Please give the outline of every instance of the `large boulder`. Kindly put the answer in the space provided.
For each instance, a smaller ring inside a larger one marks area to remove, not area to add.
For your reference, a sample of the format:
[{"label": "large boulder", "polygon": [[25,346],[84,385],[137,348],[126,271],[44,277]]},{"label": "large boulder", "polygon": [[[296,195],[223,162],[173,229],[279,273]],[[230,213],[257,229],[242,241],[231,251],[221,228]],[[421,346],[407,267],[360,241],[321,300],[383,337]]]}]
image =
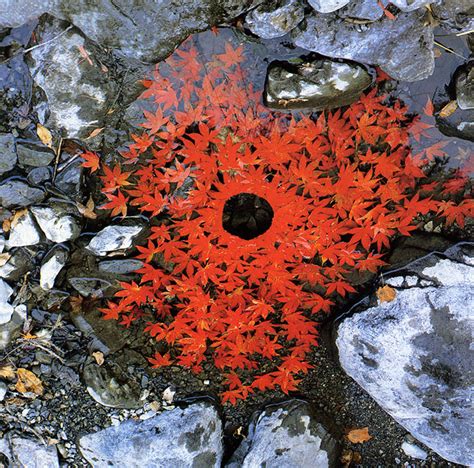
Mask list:
[{"label": "large boulder", "polygon": [[474,388],[474,351],[471,347],[474,329],[472,314],[474,307],[474,244],[462,244],[457,247],[447,251],[445,256],[432,254],[409,265],[403,274],[399,272],[385,280],[396,292],[395,299],[370,306],[361,312],[355,312],[343,321],[338,328],[336,341],[342,367],[358,383],[399,423],[407,429],[413,436],[449,461],[470,466],[474,463],[474,445],[472,437],[472,412],[470,401]]},{"label": "large boulder", "polygon": [[426,20],[425,12],[421,10],[399,13],[394,21],[385,16],[374,22],[362,25],[346,21],[336,13],[326,14],[314,13],[308,16],[291,34],[296,45],[305,49],[330,57],[354,60],[362,63],[378,65],[392,77],[399,80],[410,81],[416,81],[426,78],[432,74],[434,69],[433,36],[433,30]]},{"label": "large boulder", "polygon": [[110,427],[96,433],[83,436],[79,441],[79,449],[88,462],[96,468],[107,468],[111,466],[122,466],[130,468],[149,468],[156,467],[179,468],[205,468],[220,467],[223,453],[222,438],[222,423],[215,408],[208,403],[203,402],[190,405],[183,409],[179,408],[164,412],[159,415],[143,421],[128,420],[115,427]]}]

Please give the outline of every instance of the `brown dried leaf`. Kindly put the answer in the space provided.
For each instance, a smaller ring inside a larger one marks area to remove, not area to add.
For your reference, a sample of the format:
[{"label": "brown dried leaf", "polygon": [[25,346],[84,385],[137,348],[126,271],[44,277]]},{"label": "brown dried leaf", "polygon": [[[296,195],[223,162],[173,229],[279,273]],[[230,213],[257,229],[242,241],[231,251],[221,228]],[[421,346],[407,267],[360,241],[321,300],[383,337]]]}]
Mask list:
[{"label": "brown dried leaf", "polygon": [[102,128],[97,128],[92,131],[85,139],[86,140],[93,138],[100,134],[104,129],[104,127],[100,127]]},{"label": "brown dried leaf", "polygon": [[11,257],[12,256],[8,253],[4,253],[0,254],[0,267],[1,267],[7,263]]},{"label": "brown dried leaf", "polygon": [[43,395],[44,389],[41,380],[32,372],[28,370],[20,367],[17,371],[17,376],[18,380],[15,387],[18,392],[23,393],[31,392],[37,395]]},{"label": "brown dried leaf", "polygon": [[2,378],[8,380],[13,380],[15,377],[15,372],[12,366],[8,365],[0,365],[0,378]]},{"label": "brown dried leaf", "polygon": [[9,219],[5,219],[2,224],[2,229],[4,233],[8,233],[10,231],[11,225],[11,220]]},{"label": "brown dried leaf", "polygon": [[52,148],[52,142],[53,144],[52,136],[51,132],[45,127],[42,124],[38,123],[37,126],[37,134],[40,139],[43,143],[44,144],[51,148]]},{"label": "brown dried leaf", "polygon": [[96,361],[99,366],[101,366],[104,362],[104,356],[102,352],[98,351],[94,352],[93,351],[92,355]]},{"label": "brown dried leaf", "polygon": [[378,298],[380,303],[385,302],[390,302],[394,300],[397,294],[395,289],[387,285],[384,286],[379,288],[376,292],[376,294]]},{"label": "brown dried leaf", "polygon": [[439,112],[439,116],[443,118],[446,118],[450,116],[457,110],[458,106],[457,102],[456,100],[452,100],[443,107]]},{"label": "brown dried leaf", "polygon": [[354,429],[350,430],[346,435],[346,438],[352,443],[362,443],[366,442],[372,438],[373,437],[369,434],[368,427],[363,427],[365,428]]},{"label": "brown dried leaf", "polygon": [[97,215],[94,211],[95,205],[93,200],[91,196],[86,205],[84,205],[78,202],[76,204],[78,210],[80,214],[89,219],[96,219]]}]

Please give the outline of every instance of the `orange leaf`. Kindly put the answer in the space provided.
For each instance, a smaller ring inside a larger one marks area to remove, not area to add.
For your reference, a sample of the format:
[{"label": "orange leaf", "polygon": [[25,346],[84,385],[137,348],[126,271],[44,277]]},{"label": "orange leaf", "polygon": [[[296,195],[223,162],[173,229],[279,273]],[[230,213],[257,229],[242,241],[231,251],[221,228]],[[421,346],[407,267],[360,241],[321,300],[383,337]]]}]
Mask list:
[{"label": "orange leaf", "polygon": [[21,393],[26,393],[31,392],[39,396],[43,394],[44,390],[41,380],[32,372],[28,370],[20,367],[17,371],[17,376],[18,380],[15,387],[16,390]]},{"label": "orange leaf", "polygon": [[369,433],[368,427],[363,427],[365,428],[354,429],[350,430],[346,435],[346,438],[352,443],[363,443],[369,441],[372,437]]},{"label": "orange leaf", "polygon": [[384,286],[379,288],[376,292],[376,294],[380,302],[380,303],[385,302],[390,302],[394,300],[397,294],[395,289],[387,285]]}]

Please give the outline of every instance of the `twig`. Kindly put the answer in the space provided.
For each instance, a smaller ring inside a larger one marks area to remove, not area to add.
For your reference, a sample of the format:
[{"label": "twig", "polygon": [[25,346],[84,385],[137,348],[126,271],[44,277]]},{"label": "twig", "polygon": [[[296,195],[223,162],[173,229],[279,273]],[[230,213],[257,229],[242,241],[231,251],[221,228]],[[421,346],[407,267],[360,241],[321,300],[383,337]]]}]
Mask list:
[{"label": "twig", "polygon": [[464,60],[466,60],[466,58],[462,55],[458,53],[452,49],[451,49],[436,41],[434,41],[434,44],[448,52],[453,54],[463,59]]},{"label": "twig", "polygon": [[6,59],[2,62],[0,62],[0,64],[3,64],[7,62],[18,55],[22,54],[21,53],[25,54],[30,52],[35,49],[42,47],[51,43],[56,40],[60,37],[65,34],[71,29],[75,26],[71,25],[70,26],[66,28],[66,29],[56,36],[44,42],[28,48],[24,50],[20,50],[16,53]]},{"label": "twig", "polygon": [[470,30],[458,33],[455,35],[459,37],[460,36],[468,35],[469,34],[474,33],[474,29],[472,29]]},{"label": "twig", "polygon": [[53,184],[54,183],[57,173],[59,161],[61,150],[62,145],[63,141],[63,139],[61,136],[60,140],[56,153],[54,168],[52,180]]}]

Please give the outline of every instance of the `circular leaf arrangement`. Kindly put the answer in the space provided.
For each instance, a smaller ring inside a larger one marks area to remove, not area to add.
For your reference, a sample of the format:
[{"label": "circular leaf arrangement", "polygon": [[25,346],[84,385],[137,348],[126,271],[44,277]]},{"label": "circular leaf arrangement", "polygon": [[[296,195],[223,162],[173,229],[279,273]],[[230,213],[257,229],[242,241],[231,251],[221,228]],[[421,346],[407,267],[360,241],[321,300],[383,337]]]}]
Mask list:
[{"label": "circular leaf arrangement", "polygon": [[[407,235],[416,227],[416,217],[432,212],[460,225],[473,205],[463,197],[468,181],[456,174],[456,190],[445,190],[443,202],[431,197],[435,185],[426,181],[422,163],[411,156],[407,141],[415,126],[400,101],[389,103],[374,89],[344,111],[322,113],[317,117],[269,112],[246,81],[242,68],[243,48],[225,44],[225,50],[203,63],[192,40],[188,40],[145,81],[144,99],[153,100],[154,109],[144,112],[143,133],[132,136],[134,141],[122,155],[122,164],[111,169],[103,164],[101,179],[109,202],[103,207],[123,216],[132,208],[150,217],[151,227],[146,246],[137,246],[144,264],[137,282],[121,283],[122,289],[103,311],[105,319],[116,319],[125,325],[147,316],[146,330],[161,343],[162,352],[149,359],[155,368],[178,364],[200,372],[204,361],[211,362],[227,377],[223,400],[233,403],[255,392],[279,387],[285,393],[296,389],[301,376],[309,371],[308,354],[319,339],[314,315],[329,311],[338,297],[355,291],[347,276],[357,270],[375,272],[384,262],[380,258],[394,236]],[[89,152],[89,164],[96,165]]]}]

